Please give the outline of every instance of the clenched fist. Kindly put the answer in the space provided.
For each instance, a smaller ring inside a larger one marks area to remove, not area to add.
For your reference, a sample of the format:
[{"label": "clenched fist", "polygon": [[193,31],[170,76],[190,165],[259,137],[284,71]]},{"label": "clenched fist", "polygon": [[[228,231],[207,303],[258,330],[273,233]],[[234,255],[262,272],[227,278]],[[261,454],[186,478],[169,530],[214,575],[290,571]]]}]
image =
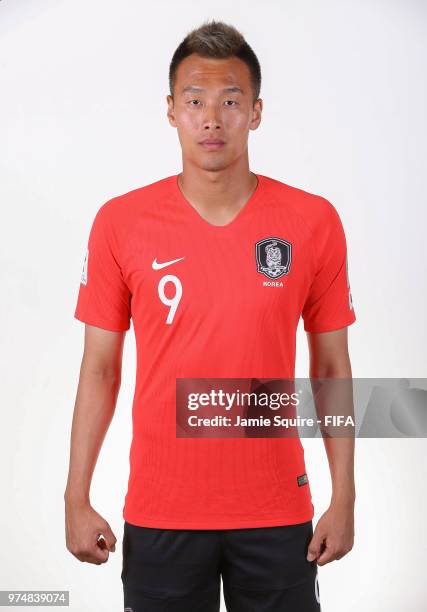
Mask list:
[{"label": "clenched fist", "polygon": [[106,562],[109,557],[109,552],[115,552],[115,545],[117,540],[110,527],[107,521],[96,512],[91,506],[89,502],[67,502],[65,506],[65,521],[66,547],[75,557],[81,561],[99,565]]}]

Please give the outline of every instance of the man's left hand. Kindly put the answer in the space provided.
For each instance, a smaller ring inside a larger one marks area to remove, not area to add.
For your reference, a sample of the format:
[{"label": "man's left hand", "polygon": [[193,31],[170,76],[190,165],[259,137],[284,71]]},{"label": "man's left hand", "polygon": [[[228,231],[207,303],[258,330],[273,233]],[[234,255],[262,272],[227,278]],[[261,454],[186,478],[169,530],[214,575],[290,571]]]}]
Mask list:
[{"label": "man's left hand", "polygon": [[354,542],[354,502],[332,502],[326,512],[322,515],[317,524],[308,548],[307,560],[312,562],[315,558],[318,565],[322,566],[334,560],[339,560],[344,556],[352,549]]}]

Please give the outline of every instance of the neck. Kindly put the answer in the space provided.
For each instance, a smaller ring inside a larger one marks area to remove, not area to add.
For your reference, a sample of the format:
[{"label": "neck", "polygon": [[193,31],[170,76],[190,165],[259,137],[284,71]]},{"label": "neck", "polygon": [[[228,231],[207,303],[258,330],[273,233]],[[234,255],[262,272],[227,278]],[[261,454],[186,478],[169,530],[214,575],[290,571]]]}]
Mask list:
[{"label": "neck", "polygon": [[179,186],[187,200],[201,211],[216,212],[220,215],[238,211],[247,201],[257,186],[257,176],[250,171],[247,156],[246,158],[219,170],[208,170],[195,165],[187,160],[183,159],[183,169],[179,177]]}]

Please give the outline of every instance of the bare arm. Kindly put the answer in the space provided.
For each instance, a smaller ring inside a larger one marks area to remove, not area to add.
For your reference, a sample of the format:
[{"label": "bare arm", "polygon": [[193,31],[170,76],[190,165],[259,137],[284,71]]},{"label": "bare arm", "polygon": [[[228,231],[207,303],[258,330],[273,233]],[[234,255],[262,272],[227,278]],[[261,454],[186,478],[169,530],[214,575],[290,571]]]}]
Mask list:
[{"label": "bare arm", "polygon": [[[109,551],[113,552],[116,539],[108,523],[90,506],[90,486],[97,459],[103,442],[114,413],[121,380],[122,355],[125,333],[108,331],[86,324],[84,349],[72,423],[70,450],[70,458],[68,478],[64,495],[66,522],[66,535],[67,547],[79,560],[99,564],[107,560]],[[97,543],[99,534],[103,536],[106,544]]]},{"label": "bare arm", "polygon": [[[323,565],[333,560],[342,558],[353,547],[354,539],[354,516],[355,494],[354,461],[355,442],[353,437],[323,437],[330,470],[332,483],[332,493],[331,502],[328,510],[319,520],[309,548],[309,560],[316,558],[319,565]],[[346,327],[335,331],[322,333],[307,333],[310,357],[310,378],[351,378],[352,374],[350,360],[348,352],[348,332]]]}]

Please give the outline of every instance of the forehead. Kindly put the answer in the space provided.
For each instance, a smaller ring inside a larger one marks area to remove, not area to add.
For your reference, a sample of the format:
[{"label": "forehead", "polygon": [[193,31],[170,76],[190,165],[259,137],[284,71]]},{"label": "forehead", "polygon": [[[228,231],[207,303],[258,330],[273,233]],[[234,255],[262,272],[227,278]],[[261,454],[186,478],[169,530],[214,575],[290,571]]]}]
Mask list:
[{"label": "forehead", "polygon": [[175,81],[176,92],[181,93],[184,88],[193,85],[207,89],[210,88],[222,87],[235,85],[240,87],[244,93],[249,93],[251,81],[249,68],[245,62],[236,57],[223,59],[205,58],[196,54],[192,54],[184,59],[179,65],[177,69]]}]

